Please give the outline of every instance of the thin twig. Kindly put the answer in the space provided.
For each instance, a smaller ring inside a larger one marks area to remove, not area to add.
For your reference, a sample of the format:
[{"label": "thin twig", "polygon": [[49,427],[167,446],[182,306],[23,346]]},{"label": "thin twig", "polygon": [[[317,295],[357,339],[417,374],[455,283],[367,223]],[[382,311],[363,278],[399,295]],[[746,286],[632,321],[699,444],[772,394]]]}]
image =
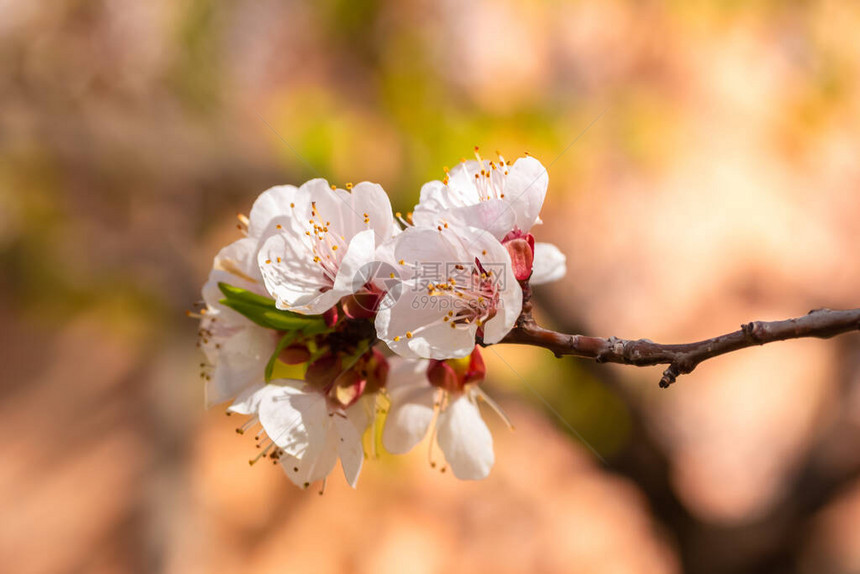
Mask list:
[{"label": "thin twig", "polygon": [[601,362],[607,362],[638,366],[670,365],[663,373],[659,385],[663,388],[669,387],[680,375],[690,373],[702,362],[717,356],[750,347],[788,339],[805,338],[827,338],[853,331],[860,331],[860,309],[842,310],[820,309],[812,310],[806,316],[778,321],[755,321],[742,325],[740,330],[697,342],[682,344],[658,344],[647,339],[629,340],[613,337],[605,338],[560,333],[539,327],[531,315],[530,288],[527,284],[523,286],[524,296],[523,312],[513,330],[500,343],[529,345],[546,348],[559,357],[565,355],[591,359]]}]

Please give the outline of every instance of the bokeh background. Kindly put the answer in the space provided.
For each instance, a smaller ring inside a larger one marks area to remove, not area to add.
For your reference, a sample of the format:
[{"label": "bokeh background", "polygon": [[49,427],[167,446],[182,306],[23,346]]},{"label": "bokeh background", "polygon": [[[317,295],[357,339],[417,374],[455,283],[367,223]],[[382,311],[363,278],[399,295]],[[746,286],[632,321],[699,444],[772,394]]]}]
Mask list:
[{"label": "bokeh background", "polygon": [[195,303],[217,249],[238,237],[235,218],[268,186],[323,176],[339,184],[368,180],[383,184],[398,210],[409,211],[421,186],[479,146],[512,159],[528,150],[549,168],[550,188],[537,238],[557,243],[568,254],[568,277],[536,293],[543,323],[570,332],[683,342],[734,330],[743,321],[797,316],[815,307],[856,307],[860,301],[860,41],[860,3],[841,1],[517,1],[1,0],[0,5],[0,559],[3,571],[20,573],[403,572],[763,572],[860,572],[860,337],[785,342],[712,360],[668,390],[657,389],[660,371],[558,360],[539,348],[497,347],[484,353],[491,371],[485,389],[502,403],[517,427],[512,433],[491,415],[498,461],[487,481],[466,484],[428,467],[425,443],[409,456],[368,461],[354,492],[336,470],[323,496],[295,489],[277,468],[247,466],[253,442],[233,433],[237,420],[203,408],[195,323],[183,314]]}]

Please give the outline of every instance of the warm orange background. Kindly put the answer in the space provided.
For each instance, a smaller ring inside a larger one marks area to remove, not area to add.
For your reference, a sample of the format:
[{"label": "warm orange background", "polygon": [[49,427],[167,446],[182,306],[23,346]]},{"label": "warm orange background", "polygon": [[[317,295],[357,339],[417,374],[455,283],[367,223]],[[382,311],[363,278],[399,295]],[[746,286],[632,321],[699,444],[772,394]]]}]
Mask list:
[{"label": "warm orange background", "polygon": [[356,492],[335,471],[324,496],[296,490],[277,468],[246,465],[254,446],[219,409],[204,412],[193,321],[185,319],[219,247],[238,237],[234,216],[271,184],[302,182],[319,174],[338,184],[368,179],[384,185],[398,210],[409,210],[422,184],[479,146],[512,159],[528,150],[549,168],[550,190],[536,238],[555,242],[568,254],[568,277],[537,292],[543,321],[553,328],[678,343],[733,330],[746,320],[793,317],[814,308],[860,306],[860,4],[853,2],[584,1],[504,2],[202,0],[0,1],[0,477],[0,571],[17,573],[136,572],[368,572],[859,572],[860,557],[860,336],[796,341],[745,351],[709,362],[667,391],[656,389],[660,371],[555,359],[540,349],[500,347],[485,352],[491,374],[484,388],[503,404],[517,427],[512,433],[489,413],[498,460],[489,480],[465,484],[428,467],[425,443],[408,456],[367,461]]}]

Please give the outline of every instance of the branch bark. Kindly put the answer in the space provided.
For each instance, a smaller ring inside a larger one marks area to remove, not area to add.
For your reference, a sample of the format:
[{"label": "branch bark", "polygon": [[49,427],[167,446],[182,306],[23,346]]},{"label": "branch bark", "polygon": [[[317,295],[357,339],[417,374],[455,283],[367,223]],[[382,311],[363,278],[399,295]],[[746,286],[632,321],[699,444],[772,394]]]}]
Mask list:
[{"label": "branch bark", "polygon": [[565,355],[591,359],[596,361],[638,366],[669,365],[658,384],[665,389],[675,382],[678,376],[692,372],[703,361],[745,348],[795,338],[828,338],[844,333],[860,330],[860,309],[842,310],[820,309],[812,310],[805,316],[778,321],[756,321],[744,324],[736,331],[697,342],[682,344],[659,344],[647,339],[629,340],[612,337],[606,338],[558,333],[541,327],[533,320],[530,288],[526,283],[523,287],[524,300],[523,311],[514,328],[500,343],[517,344],[542,347],[552,351],[558,358]]}]

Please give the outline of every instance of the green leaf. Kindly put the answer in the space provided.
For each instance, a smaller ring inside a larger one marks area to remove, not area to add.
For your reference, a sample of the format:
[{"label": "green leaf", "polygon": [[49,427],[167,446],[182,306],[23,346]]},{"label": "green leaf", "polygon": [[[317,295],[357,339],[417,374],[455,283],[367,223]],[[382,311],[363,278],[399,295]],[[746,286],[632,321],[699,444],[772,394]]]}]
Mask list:
[{"label": "green leaf", "polygon": [[234,301],[241,301],[256,305],[268,307],[276,310],[275,302],[273,299],[253,293],[247,290],[236,287],[223,282],[219,282],[218,286],[227,299]]},{"label": "green leaf", "polygon": [[326,332],[328,328],[321,316],[309,316],[278,309],[274,300],[225,283],[218,283],[219,288],[226,297],[219,301],[224,305],[236,311],[255,323],[266,328],[289,332],[296,331],[302,331],[304,335],[309,336]]}]

